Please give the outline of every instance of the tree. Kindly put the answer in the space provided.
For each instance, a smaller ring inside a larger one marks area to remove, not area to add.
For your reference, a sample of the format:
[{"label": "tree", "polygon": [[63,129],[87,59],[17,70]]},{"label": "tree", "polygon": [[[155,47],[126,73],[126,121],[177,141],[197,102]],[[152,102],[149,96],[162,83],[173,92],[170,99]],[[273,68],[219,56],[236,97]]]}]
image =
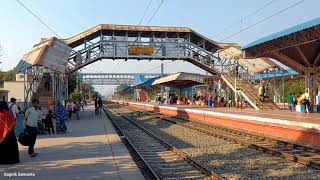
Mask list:
[{"label": "tree", "polygon": [[81,83],[80,86],[81,93],[83,97],[89,98],[94,91],[94,89],[91,84],[85,83]]},{"label": "tree", "polygon": [[304,93],[305,89],[305,81],[302,79],[298,79],[300,80],[295,80],[288,83],[288,87],[287,85],[285,92],[286,90],[286,95],[288,95],[292,93],[292,94],[297,95],[303,93]]},{"label": "tree", "polygon": [[14,81],[16,76],[16,72],[14,70],[11,70],[7,71],[0,71],[0,87],[3,87],[3,82],[6,81]]},{"label": "tree", "polygon": [[71,93],[70,96],[70,97],[73,102],[77,102],[77,101],[81,100],[82,96],[81,92],[79,91],[75,91]]},{"label": "tree", "polygon": [[77,77],[78,73],[76,72],[73,73],[68,76],[68,94],[69,94],[73,93],[76,89],[78,84],[77,79]]},{"label": "tree", "polygon": [[5,81],[11,81],[15,80],[16,72],[14,70],[11,70],[7,71],[0,71],[0,80]]}]

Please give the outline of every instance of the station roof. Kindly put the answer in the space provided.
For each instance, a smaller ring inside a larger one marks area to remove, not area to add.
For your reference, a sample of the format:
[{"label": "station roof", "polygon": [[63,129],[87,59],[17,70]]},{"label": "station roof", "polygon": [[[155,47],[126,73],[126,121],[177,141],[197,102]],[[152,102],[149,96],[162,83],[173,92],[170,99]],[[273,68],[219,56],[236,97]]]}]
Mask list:
[{"label": "station roof", "polygon": [[[300,73],[305,73],[309,72],[313,73],[317,73],[320,63],[320,45],[319,41],[320,37],[320,17],[312,20],[298,25],[270,35],[253,42],[243,47],[242,50],[246,53],[244,53],[246,58],[269,57],[277,60],[283,64]],[[310,67],[315,67],[312,69],[308,68]]]},{"label": "station roof", "polygon": [[274,73],[274,74],[272,73],[256,74],[256,80],[261,79],[273,78],[280,77],[293,76],[297,76],[298,74],[297,72],[291,69],[287,69],[285,74],[281,73]]},{"label": "station roof", "polygon": [[91,40],[101,35],[112,36],[110,35],[121,36],[125,36],[127,33],[129,37],[134,37],[138,36],[138,34],[142,37],[150,37],[150,33],[154,33],[154,36],[157,38],[163,37],[163,33],[166,33],[166,37],[177,37],[177,33],[181,38],[184,35],[190,34],[190,41],[196,44],[202,42],[206,42],[206,50],[213,52],[221,48],[220,47],[217,42],[205,37],[189,28],[185,27],[173,27],[151,26],[124,25],[105,24],[101,24],[96,26],[78,34],[67,39],[64,39],[64,42],[71,47],[76,47],[79,45],[83,44],[85,40]]},{"label": "station roof", "polygon": [[134,84],[139,84],[145,81],[145,78],[143,74],[134,74]]},{"label": "station roof", "polygon": [[225,58],[230,59],[234,59],[238,60],[239,64],[240,64],[246,67],[250,72],[259,73],[260,73],[270,68],[273,68],[278,66],[278,65],[271,61],[271,59],[264,57],[261,58],[247,59],[242,58],[243,56],[241,49],[241,47],[239,44],[231,43],[224,43],[226,44],[221,44],[219,45],[223,48],[217,51],[219,54]]},{"label": "station roof", "polygon": [[158,79],[154,81],[152,85],[155,86],[160,86],[162,85],[170,87],[181,88],[189,87],[201,84],[203,84],[205,78],[213,78],[212,76],[208,76],[197,74],[182,72],[181,72],[161,78]]},{"label": "station roof", "polygon": [[135,86],[132,87],[135,89],[146,89],[146,90],[150,89],[154,81],[160,77],[156,77],[156,78],[149,79],[144,81],[140,83],[135,85]]},{"label": "station roof", "polygon": [[127,87],[125,88],[115,92],[117,94],[124,94],[133,93],[134,91],[132,87],[130,86],[131,87]]}]

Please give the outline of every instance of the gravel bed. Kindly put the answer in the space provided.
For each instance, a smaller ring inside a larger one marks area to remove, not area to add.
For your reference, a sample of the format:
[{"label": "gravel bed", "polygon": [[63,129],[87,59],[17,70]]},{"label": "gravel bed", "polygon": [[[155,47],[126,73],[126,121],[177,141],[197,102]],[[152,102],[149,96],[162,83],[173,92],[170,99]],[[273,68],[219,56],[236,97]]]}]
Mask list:
[{"label": "gravel bed", "polygon": [[[115,118],[116,122],[125,133],[127,135],[129,135],[129,139],[133,144],[137,145],[138,149],[143,150],[147,150],[148,146],[152,145],[162,147],[164,147],[161,145],[152,138],[146,135],[141,131],[143,130],[138,129],[132,124],[126,120],[121,118]],[[195,178],[197,179],[206,180],[210,178],[205,176],[200,172],[202,171],[197,170],[193,167],[185,162],[184,160],[178,159],[171,160],[170,162],[166,162],[168,161],[160,156],[159,154],[155,161],[158,163],[164,163],[168,164],[167,167],[170,167],[170,165],[174,165],[177,163],[185,163],[187,164],[183,167],[187,167],[188,168],[182,170],[178,169],[174,169],[170,170],[169,174],[164,175],[166,174],[164,173],[168,173],[168,170],[164,171],[164,170],[160,168],[161,166],[155,164],[151,165],[160,177],[167,177],[165,178],[172,177],[170,173],[174,173],[173,176],[181,178],[187,175],[190,176],[203,176],[205,177],[201,178]],[[147,145],[144,148],[141,146],[142,138]],[[178,173],[190,171],[192,170],[195,171],[191,174],[186,173],[182,174]],[[154,161],[153,159],[151,160],[147,160],[150,159],[145,157],[145,159],[149,162]]]},{"label": "gravel bed", "polygon": [[[234,143],[214,137],[177,125],[158,119],[153,119],[143,113],[135,118],[144,123],[144,126],[153,131],[154,133],[163,138],[169,143],[182,150],[192,157],[198,162],[202,164],[212,171],[228,179],[306,179],[320,179],[320,171],[303,165],[286,160],[280,157],[274,156]],[[128,109],[120,108],[121,111],[128,112]]]}]

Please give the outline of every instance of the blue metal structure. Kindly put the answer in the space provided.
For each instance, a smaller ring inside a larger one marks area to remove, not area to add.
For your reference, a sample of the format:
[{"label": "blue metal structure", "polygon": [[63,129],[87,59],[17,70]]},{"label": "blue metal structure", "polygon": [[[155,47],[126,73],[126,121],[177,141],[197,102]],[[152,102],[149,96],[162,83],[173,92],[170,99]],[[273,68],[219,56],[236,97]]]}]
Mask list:
[{"label": "blue metal structure", "polygon": [[293,33],[300,31],[316,26],[320,24],[320,17],[315,19],[314,19],[310,21],[305,22],[300,24],[286,29],[281,31],[267,36],[250,43],[242,48],[242,50],[244,50],[257,45],[273,40],[281,37],[286,36]]}]

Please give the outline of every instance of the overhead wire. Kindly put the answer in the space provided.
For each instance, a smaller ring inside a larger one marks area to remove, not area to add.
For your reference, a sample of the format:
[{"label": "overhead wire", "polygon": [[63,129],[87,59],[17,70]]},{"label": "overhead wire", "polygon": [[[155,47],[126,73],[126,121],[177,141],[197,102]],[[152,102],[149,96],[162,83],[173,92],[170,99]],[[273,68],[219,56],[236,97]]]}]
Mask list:
[{"label": "overhead wire", "polygon": [[244,28],[239,31],[232,34],[220,40],[222,42],[243,32],[263,22],[271,18],[288,10],[300,4],[306,0],[302,0],[281,10],[261,20],[251,25]]},{"label": "overhead wire", "polygon": [[[140,26],[142,23],[142,21],[151,4],[153,0],[150,0],[144,12],[142,17],[141,18],[139,24]],[[118,66],[120,66],[120,61],[118,61],[114,67],[112,71],[113,74],[117,68],[118,70]],[[121,65],[125,62],[124,60],[122,63],[121,61]]]},{"label": "overhead wire", "polygon": [[[149,24],[153,19],[158,11],[162,5],[164,1],[165,0],[162,0],[155,11],[151,17],[148,21],[146,25],[150,25]],[[139,24],[141,25],[143,19],[151,4],[152,0],[150,0],[142,17],[140,20]],[[120,63],[118,62],[113,69],[113,73],[114,72],[116,68],[120,65]],[[156,68],[160,67],[158,66],[154,67]],[[122,62],[121,64],[123,63],[125,62]]]},{"label": "overhead wire", "polygon": [[[270,1],[266,4],[263,6],[259,8],[253,12],[244,17],[245,18],[240,19],[239,23],[240,22],[241,23],[246,20],[250,17],[258,13],[262,10],[274,3],[274,2],[278,0],[272,0]],[[214,37],[218,37],[223,34],[225,34],[228,30],[232,29],[237,26],[236,24],[232,24],[228,26],[227,25],[227,29],[226,27],[223,31],[221,31],[213,36]]]},{"label": "overhead wire", "polygon": [[148,21],[146,25],[150,25],[149,24],[153,19],[158,11],[162,5],[164,1],[165,0],[162,0],[158,6],[156,10]]},{"label": "overhead wire", "polygon": [[[161,63],[160,65],[157,65],[142,72],[142,73],[149,72],[158,68],[161,67]],[[167,62],[163,63],[164,66],[168,65],[172,63],[176,63],[178,61],[170,61],[172,62]]]},{"label": "overhead wire", "polygon": [[149,0],[149,2],[140,20],[139,25],[141,25],[144,17],[146,14],[153,0]]},{"label": "overhead wire", "polygon": [[[19,0],[16,0],[20,6],[21,6],[25,9],[35,18],[39,21],[48,29],[54,34],[61,39],[61,36],[52,29],[54,28],[52,28],[43,20],[37,15],[29,8]],[[57,66],[55,70],[54,68],[54,72],[56,72],[60,64],[61,58],[59,58],[59,61]],[[19,70],[20,72],[21,68],[26,64],[26,61],[24,61],[24,65],[22,65],[22,66]],[[30,53],[29,52],[26,58],[27,59],[29,57]]]},{"label": "overhead wire", "polygon": [[20,5],[25,9],[34,17],[39,21],[47,28],[58,37],[61,38],[61,36],[57,33],[43,20],[30,9],[26,6],[19,0],[16,0],[19,4]]}]

